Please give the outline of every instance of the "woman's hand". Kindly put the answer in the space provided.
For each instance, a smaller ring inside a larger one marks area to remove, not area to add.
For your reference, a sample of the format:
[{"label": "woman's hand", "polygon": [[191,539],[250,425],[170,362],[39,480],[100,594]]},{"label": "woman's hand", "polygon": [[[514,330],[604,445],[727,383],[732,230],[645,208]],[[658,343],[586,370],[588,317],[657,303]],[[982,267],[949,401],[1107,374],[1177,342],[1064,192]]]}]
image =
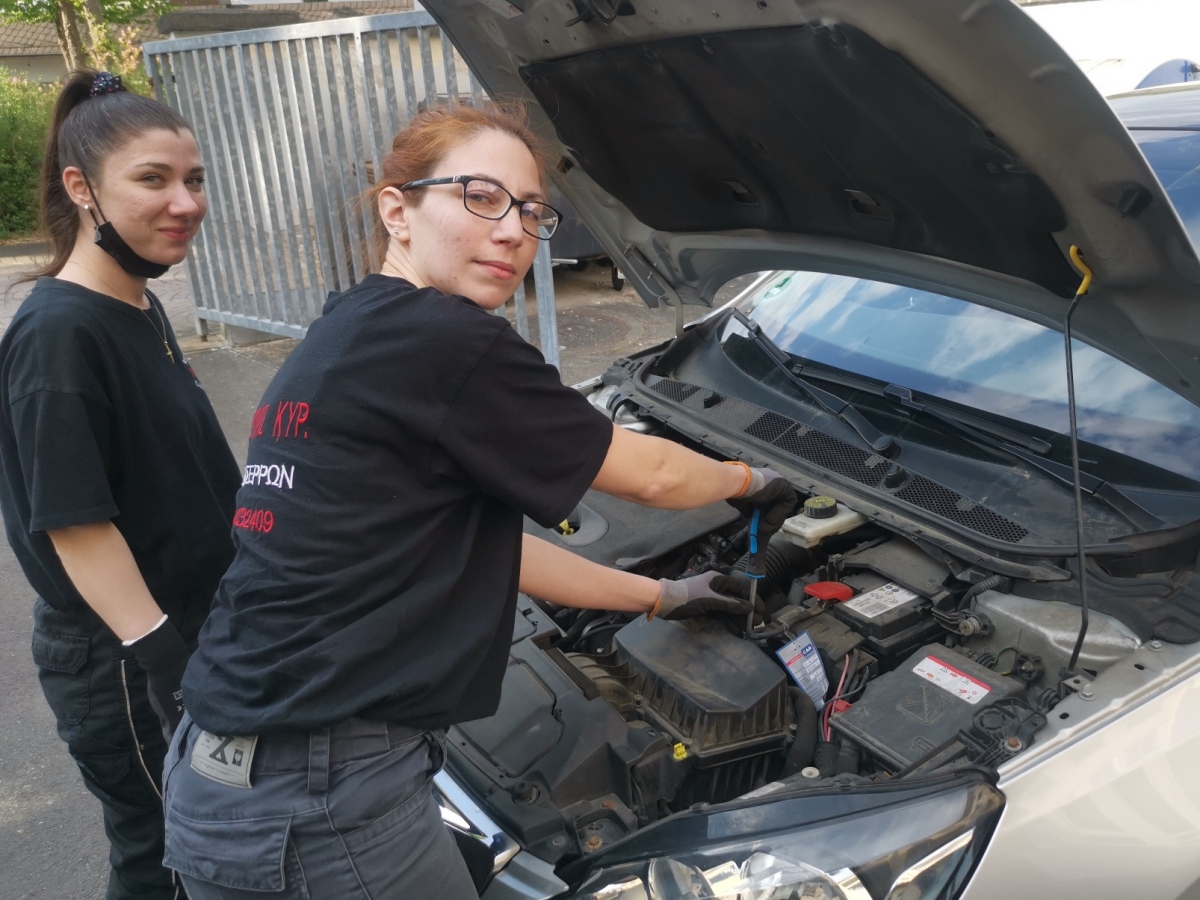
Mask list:
[{"label": "woman's hand", "polygon": [[146,675],[150,703],[159,719],[161,727],[168,744],[175,729],[181,721],[184,709],[182,701],[182,678],[191,653],[173,625],[164,617],[160,625],[147,634],[127,645],[140,666]]},{"label": "woman's hand", "polygon": [[750,611],[750,582],[746,577],[709,572],[678,580],[660,579],[661,593],[657,608],[650,617],[656,616],[666,619],[681,619],[714,613],[744,616]]},{"label": "woman's hand", "polygon": [[737,468],[743,468],[749,477],[743,494],[728,499],[728,503],[745,516],[750,517],[755,509],[761,510],[758,531],[759,545],[765,548],[774,534],[779,530],[797,505],[797,496],[793,487],[783,476],[769,468],[750,468],[738,463]]}]

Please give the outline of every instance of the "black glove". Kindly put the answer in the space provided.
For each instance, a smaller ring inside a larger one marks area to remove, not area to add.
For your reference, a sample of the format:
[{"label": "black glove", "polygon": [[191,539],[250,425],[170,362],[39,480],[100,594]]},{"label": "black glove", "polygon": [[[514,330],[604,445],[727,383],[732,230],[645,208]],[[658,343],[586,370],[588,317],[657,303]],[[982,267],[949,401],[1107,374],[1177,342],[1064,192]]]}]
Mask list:
[{"label": "black glove", "polygon": [[158,717],[165,736],[169,744],[172,735],[182,718],[183,710],[181,681],[191,652],[169,620],[128,646],[134,657],[146,675],[150,703]]},{"label": "black glove", "polygon": [[726,576],[714,571],[679,580],[660,579],[662,591],[656,616],[666,619],[682,619],[707,614],[717,613],[745,615],[750,611],[749,595],[750,591],[749,579],[736,575]]},{"label": "black glove", "polygon": [[731,498],[726,501],[745,516],[750,517],[755,509],[761,510],[758,532],[759,546],[765,549],[771,538],[780,528],[796,507],[797,496],[791,484],[780,474],[769,468],[751,468],[750,473],[750,482],[742,496]]}]

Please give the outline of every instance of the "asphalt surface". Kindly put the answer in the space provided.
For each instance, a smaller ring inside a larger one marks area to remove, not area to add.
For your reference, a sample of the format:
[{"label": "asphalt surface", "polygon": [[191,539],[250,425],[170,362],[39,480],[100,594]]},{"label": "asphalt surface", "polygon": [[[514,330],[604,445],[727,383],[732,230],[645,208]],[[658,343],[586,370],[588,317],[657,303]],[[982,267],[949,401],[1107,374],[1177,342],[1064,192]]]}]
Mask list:
[{"label": "asphalt surface", "polygon": [[[0,542],[0,721],[4,733],[0,745],[0,899],[92,900],[103,896],[108,872],[107,847],[98,802],[83,788],[76,769],[55,732],[53,717],[44,701],[30,656],[32,594],[6,542]],[[556,288],[563,380],[571,385],[604,371],[613,359],[670,338],[675,330],[672,310],[649,310],[629,288],[618,294],[611,289],[608,269],[592,265],[585,272],[556,271]],[[219,337],[203,342],[196,335],[186,279],[179,268],[154,284],[189,359],[206,388],[235,456],[244,464],[250,416],[269,381],[296,343],[284,339],[234,348]],[[13,280],[32,266],[29,258],[0,256],[0,333],[6,327],[29,288],[28,284],[7,290]],[[536,327],[536,309],[530,284],[528,314]]]}]

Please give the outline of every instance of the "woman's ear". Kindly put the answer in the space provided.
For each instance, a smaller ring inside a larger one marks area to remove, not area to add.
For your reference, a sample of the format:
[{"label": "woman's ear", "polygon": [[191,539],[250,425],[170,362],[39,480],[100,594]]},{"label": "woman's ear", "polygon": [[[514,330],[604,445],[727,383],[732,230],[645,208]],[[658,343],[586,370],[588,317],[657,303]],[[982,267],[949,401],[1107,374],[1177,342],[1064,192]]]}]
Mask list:
[{"label": "woman's ear", "polygon": [[379,215],[390,236],[397,238],[403,242],[409,239],[408,207],[405,195],[396,187],[389,186],[382,189],[379,193],[377,198]]},{"label": "woman's ear", "polygon": [[85,204],[94,206],[95,204],[81,169],[70,165],[64,169],[61,177],[67,195],[76,205],[82,208]]}]

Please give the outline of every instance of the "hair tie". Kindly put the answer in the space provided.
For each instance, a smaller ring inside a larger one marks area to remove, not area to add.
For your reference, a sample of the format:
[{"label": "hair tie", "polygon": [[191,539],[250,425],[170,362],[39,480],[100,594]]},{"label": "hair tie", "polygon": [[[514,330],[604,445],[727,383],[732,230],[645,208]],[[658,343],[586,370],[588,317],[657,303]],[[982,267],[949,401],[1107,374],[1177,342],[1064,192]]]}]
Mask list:
[{"label": "hair tie", "polygon": [[121,76],[112,74],[107,72],[100,72],[95,76],[89,92],[89,97],[96,97],[102,95],[119,92],[124,92],[127,90],[123,85]]}]

